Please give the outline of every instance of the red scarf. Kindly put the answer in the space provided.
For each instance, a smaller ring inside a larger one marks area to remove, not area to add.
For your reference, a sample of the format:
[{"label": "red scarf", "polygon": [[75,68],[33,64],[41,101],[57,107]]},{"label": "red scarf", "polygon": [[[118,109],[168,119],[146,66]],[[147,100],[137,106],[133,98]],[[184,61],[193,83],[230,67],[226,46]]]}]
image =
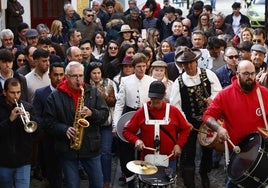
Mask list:
[{"label": "red scarf", "polygon": [[79,98],[81,94],[81,90],[80,89],[74,90],[70,88],[66,79],[64,77],[63,80],[58,84],[57,89],[62,92],[67,94],[68,95],[73,99],[75,111],[77,106],[78,101],[78,97]]}]

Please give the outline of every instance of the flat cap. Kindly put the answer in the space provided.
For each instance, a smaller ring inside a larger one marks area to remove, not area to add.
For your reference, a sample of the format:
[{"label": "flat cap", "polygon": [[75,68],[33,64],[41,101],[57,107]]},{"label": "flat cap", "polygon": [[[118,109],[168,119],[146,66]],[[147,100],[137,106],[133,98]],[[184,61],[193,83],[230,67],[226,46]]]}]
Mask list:
[{"label": "flat cap", "polygon": [[26,39],[27,38],[36,37],[38,36],[38,33],[36,29],[28,29],[25,34]]},{"label": "flat cap", "polygon": [[256,51],[261,52],[265,54],[266,54],[266,50],[264,46],[259,44],[256,44],[251,47],[251,51]]},{"label": "flat cap", "polygon": [[154,61],[151,65],[151,67],[167,67],[167,63],[161,60],[156,60],[158,61]]}]

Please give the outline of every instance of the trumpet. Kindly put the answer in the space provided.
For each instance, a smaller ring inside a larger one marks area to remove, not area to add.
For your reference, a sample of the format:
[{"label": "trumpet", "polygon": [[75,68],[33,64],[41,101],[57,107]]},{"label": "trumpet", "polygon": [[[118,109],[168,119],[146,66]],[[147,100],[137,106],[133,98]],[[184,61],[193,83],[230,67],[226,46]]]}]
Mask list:
[{"label": "trumpet", "polygon": [[16,99],[14,99],[15,101],[16,106],[21,108],[22,115],[21,113],[20,116],[20,117],[22,121],[24,126],[24,130],[28,133],[32,133],[36,131],[37,127],[37,123],[34,121],[30,121],[29,117],[28,116],[22,103],[19,105]]}]

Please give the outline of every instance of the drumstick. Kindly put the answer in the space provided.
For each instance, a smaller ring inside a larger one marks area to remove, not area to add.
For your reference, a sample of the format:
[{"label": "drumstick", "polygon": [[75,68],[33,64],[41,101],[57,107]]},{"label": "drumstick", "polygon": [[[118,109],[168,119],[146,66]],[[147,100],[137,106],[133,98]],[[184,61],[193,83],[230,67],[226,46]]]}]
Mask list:
[{"label": "drumstick", "polygon": [[233,149],[234,152],[238,154],[239,152],[240,154],[241,150],[239,146],[235,146],[231,140],[229,139],[226,140],[232,145]]},{"label": "drumstick", "polygon": [[174,153],[171,153],[170,155],[166,157],[163,161],[165,161],[174,155]]},{"label": "drumstick", "polygon": [[225,158],[226,166],[230,165],[229,164],[229,151],[227,141],[224,141],[225,151]]},{"label": "drumstick", "polygon": [[150,147],[146,147],[145,145],[144,149],[151,150],[152,151],[156,151],[156,149]]}]

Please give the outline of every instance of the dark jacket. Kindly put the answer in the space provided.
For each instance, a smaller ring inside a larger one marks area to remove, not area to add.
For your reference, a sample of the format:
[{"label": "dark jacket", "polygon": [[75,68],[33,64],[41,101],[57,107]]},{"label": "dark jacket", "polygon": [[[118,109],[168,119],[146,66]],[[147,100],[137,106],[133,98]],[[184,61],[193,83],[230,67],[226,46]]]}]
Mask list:
[{"label": "dark jacket", "polygon": [[22,24],[23,19],[22,15],[24,14],[24,7],[17,1],[12,0],[8,0],[7,2],[6,17],[6,28],[8,28],[12,30],[15,36],[16,35],[17,35],[17,27],[21,22]]},{"label": "dark jacket", "polygon": [[[232,25],[228,24],[229,23],[224,23],[222,27],[220,29],[222,32],[222,34],[227,34],[233,37],[235,36],[233,35],[235,35],[233,30]],[[212,25],[205,33],[206,37],[217,36],[218,36],[218,32],[217,34],[216,29],[214,25]]]},{"label": "dark jacket", "polygon": [[[247,25],[247,27],[250,27],[250,22],[248,17],[240,13],[241,17],[240,22],[240,26],[243,25]],[[229,14],[231,15],[227,15],[225,19],[225,23],[227,23],[231,25],[232,25],[233,21],[233,14]]]},{"label": "dark jacket", "polygon": [[[22,122],[20,116],[12,122],[9,120],[10,112],[14,109],[15,105],[11,107],[6,103],[3,95],[1,95],[0,98],[0,142],[1,153],[0,158],[0,166],[2,167],[15,168],[20,167],[24,165],[31,164],[32,148],[32,138],[37,133],[29,133],[25,132],[23,123]],[[24,101],[19,100],[18,103],[23,103],[24,107],[26,111],[30,112],[31,116],[31,120],[34,116],[33,108],[31,104]]]},{"label": "dark jacket", "polygon": [[49,133],[55,137],[55,148],[58,153],[62,157],[69,159],[83,158],[92,157],[96,156],[100,154],[101,144],[101,139],[99,131],[99,126],[107,120],[109,111],[107,106],[104,100],[101,95],[95,87],[90,86],[86,84],[85,89],[84,105],[88,107],[92,112],[92,116],[85,119],[90,122],[90,126],[84,129],[84,135],[82,144],[80,150],[74,150],[70,148],[70,140],[67,138],[66,133],[67,129],[71,126],[73,126],[75,113],[73,100],[68,94],[58,91],[59,90],[54,91],[49,95],[45,109],[45,118],[46,124],[44,128]]},{"label": "dark jacket", "polygon": [[231,84],[232,83],[231,80],[234,75],[235,77],[235,73],[232,73],[232,72],[228,67],[227,65],[225,65],[221,66],[219,69],[218,68],[215,72],[221,84],[222,88],[224,88]]},{"label": "dark jacket", "polygon": [[60,16],[59,19],[62,23],[62,28],[63,26],[62,33],[63,37],[65,41],[68,41],[68,35],[67,37],[69,29],[74,28],[74,25],[76,21],[81,19],[81,18],[78,13],[75,12],[73,16],[69,22],[68,20],[67,22],[65,13]]}]

